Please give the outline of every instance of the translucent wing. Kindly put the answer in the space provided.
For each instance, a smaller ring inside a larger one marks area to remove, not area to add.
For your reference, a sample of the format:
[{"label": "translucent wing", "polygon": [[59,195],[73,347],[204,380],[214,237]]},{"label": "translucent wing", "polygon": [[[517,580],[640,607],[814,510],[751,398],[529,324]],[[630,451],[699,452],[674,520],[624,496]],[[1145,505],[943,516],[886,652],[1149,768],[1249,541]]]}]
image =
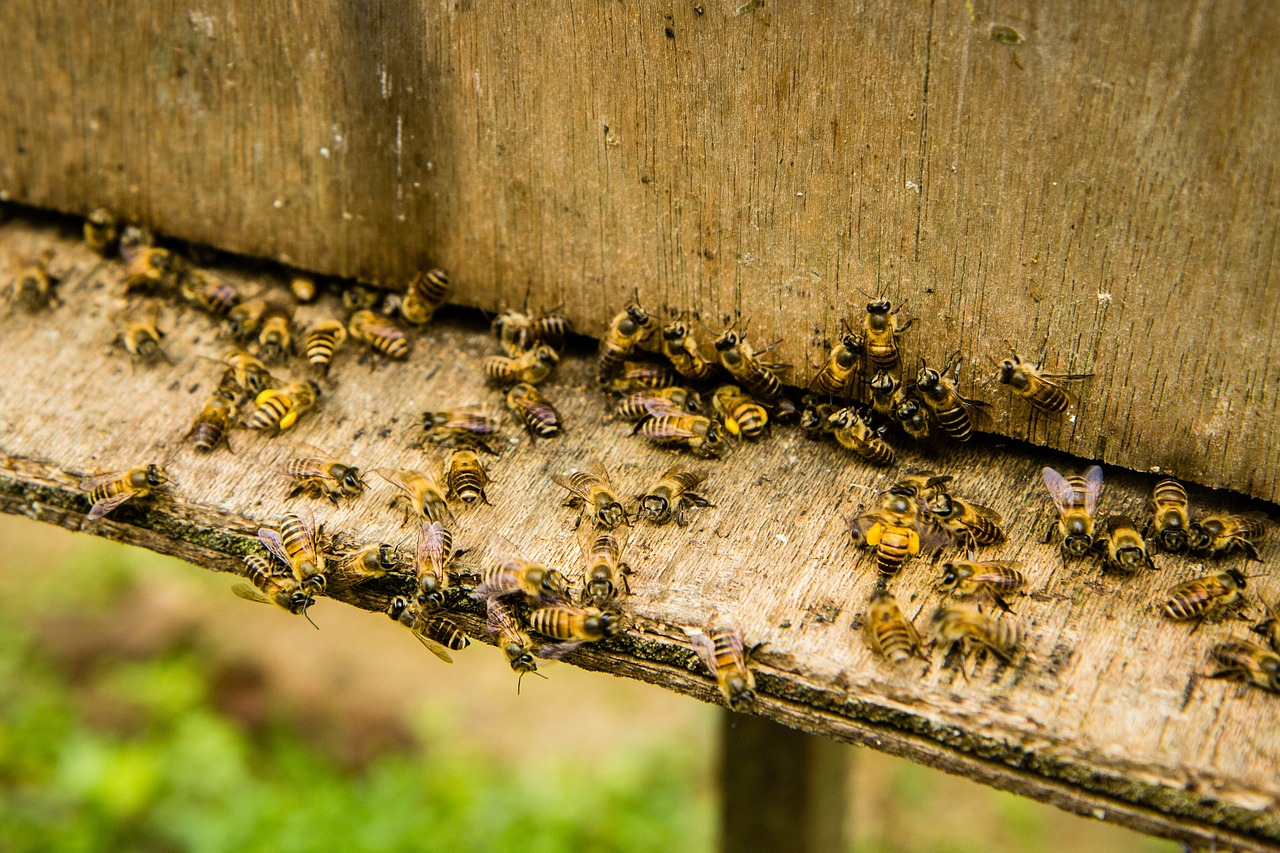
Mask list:
[{"label": "translucent wing", "polygon": [[255,588],[249,584],[244,582],[240,582],[233,585],[231,589],[234,594],[243,599],[260,603],[272,603],[267,597],[263,595]]},{"label": "translucent wing", "polygon": [[263,528],[259,528],[258,533],[259,539],[267,549],[278,561],[286,566],[291,566],[292,564],[279,533],[273,529]]},{"label": "translucent wing", "polygon": [[411,475],[418,472],[403,471],[387,468],[378,468],[372,472],[382,478],[389,483],[407,494],[412,498],[415,494],[415,490],[412,485]]},{"label": "translucent wing", "polygon": [[130,473],[129,471],[115,471],[101,474],[86,478],[80,481],[79,488],[84,491],[91,491],[96,488],[110,482],[118,480]]},{"label": "translucent wing", "polygon": [[584,471],[599,480],[603,485],[612,490],[612,486],[610,482],[607,470],[599,459],[591,459],[586,464]]},{"label": "translucent wing", "polygon": [[[658,431],[658,437],[665,439],[690,439],[697,438],[698,434],[694,431],[670,424],[663,424]],[[643,427],[643,424],[638,425]]]},{"label": "translucent wing", "polygon": [[1066,478],[1052,468],[1046,467],[1042,471],[1043,481],[1059,513],[1064,514],[1075,505],[1075,491]]},{"label": "translucent wing", "polygon": [[512,610],[498,599],[490,598],[487,602],[487,628],[491,633],[500,634],[518,629]]},{"label": "translucent wing", "polygon": [[551,476],[552,481],[568,491],[573,495],[585,500],[589,499],[589,494],[588,490],[579,484],[572,481],[569,475],[553,474]]},{"label": "translucent wing", "polygon": [[584,559],[588,566],[592,565],[596,543],[605,537],[612,537],[617,562],[612,566],[616,569],[621,562],[621,556],[624,551],[630,535],[630,528],[624,525],[611,529],[603,529],[588,525],[583,525],[578,528],[577,534]]},{"label": "translucent wing", "polygon": [[447,546],[444,528],[441,522],[420,523],[417,555],[420,566],[429,566],[434,574],[438,577],[443,578],[446,565],[452,553],[451,546]]},{"label": "translucent wing", "polygon": [[1085,508],[1087,513],[1091,515],[1095,512],[1097,500],[1100,493],[1103,481],[1103,473],[1101,468],[1095,465],[1088,468],[1084,473],[1085,491]]},{"label": "translucent wing", "polygon": [[318,567],[322,565],[318,546],[316,524],[313,516],[309,513],[294,514],[303,528],[304,534],[303,540],[300,544],[304,559]]},{"label": "translucent wing", "polygon": [[520,550],[504,537],[494,535],[490,541],[490,552],[496,564],[505,568],[513,568],[517,569],[530,563]]},{"label": "translucent wing", "polygon": [[543,645],[537,649],[536,654],[540,657],[546,659],[561,659],[580,646],[583,645],[583,641],[572,641],[560,643]]},{"label": "translucent wing", "polygon": [[413,635],[430,651],[441,660],[447,663],[453,663],[453,660],[447,648],[437,641],[424,634],[421,628],[415,627],[412,631]]},{"label": "translucent wing", "polygon": [[709,672],[714,676],[717,670],[714,645],[711,639],[700,629],[683,628],[684,631],[697,655]]},{"label": "translucent wing", "polygon": [[87,516],[87,520],[94,521],[102,518],[108,514],[113,510],[134,496],[134,492],[122,492],[99,501],[93,505]]}]

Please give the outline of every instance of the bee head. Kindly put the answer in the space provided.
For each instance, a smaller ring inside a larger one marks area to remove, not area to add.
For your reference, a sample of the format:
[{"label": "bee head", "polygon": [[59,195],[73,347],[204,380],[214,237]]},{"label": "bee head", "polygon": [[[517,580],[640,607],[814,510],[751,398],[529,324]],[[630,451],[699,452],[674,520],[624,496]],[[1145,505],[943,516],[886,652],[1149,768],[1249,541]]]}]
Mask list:
[{"label": "bee head", "polygon": [[346,467],[341,477],[341,481],[343,490],[352,493],[361,492],[366,486],[357,467]]},{"label": "bee head", "polygon": [[1242,591],[1246,586],[1246,577],[1243,573],[1236,569],[1228,569],[1225,573],[1238,588]]},{"label": "bee head", "polygon": [[637,304],[632,304],[627,307],[626,311],[628,319],[638,328],[647,325],[650,321],[650,315],[643,307]]},{"label": "bee head", "polygon": [[409,607],[410,603],[408,599],[402,596],[397,596],[392,599],[386,610],[387,615],[392,619],[396,621],[400,621],[401,617]]},{"label": "bee head", "polygon": [[396,552],[393,546],[384,543],[380,545],[377,552],[377,556],[379,567],[385,570],[389,571],[397,567]]},{"label": "bee head", "polygon": [[738,676],[734,676],[727,680],[726,685],[729,695],[730,707],[735,710],[741,706],[752,704],[756,697],[755,691],[749,688],[744,678]]},{"label": "bee head", "polygon": [[1015,369],[1015,365],[1012,360],[1006,359],[1001,364],[998,377],[999,381],[1004,384],[1011,384]]},{"label": "bee head", "polygon": [[714,343],[714,347],[717,351],[726,352],[735,348],[739,345],[740,339],[736,332],[732,330],[726,330]]},{"label": "bee head", "polygon": [[918,387],[927,392],[931,391],[938,386],[940,378],[940,374],[932,369],[927,367],[922,367],[918,373],[916,383]]},{"label": "bee head", "polygon": [[1180,527],[1167,527],[1159,533],[1158,540],[1163,550],[1170,553],[1179,553],[1185,550],[1188,544],[1188,538],[1187,531]]},{"label": "bee head", "polygon": [[159,487],[171,482],[166,472],[162,466],[154,464],[147,465],[145,474],[146,484],[151,487]]},{"label": "bee head", "polygon": [[1082,533],[1072,533],[1064,538],[1062,545],[1063,550],[1074,556],[1083,556],[1089,552],[1093,545],[1093,541],[1090,535]]},{"label": "bee head", "polygon": [[882,297],[870,302],[866,305],[866,309],[869,314],[886,315],[891,311],[891,302],[886,298]]},{"label": "bee head", "polygon": [[955,587],[959,580],[959,574],[953,562],[945,562],[942,564],[943,574],[941,580],[941,588],[945,590]]},{"label": "bee head", "polygon": [[543,364],[552,365],[558,364],[560,357],[554,349],[544,345],[539,347],[537,355],[538,360]]},{"label": "bee head", "polygon": [[673,341],[683,340],[688,334],[688,329],[684,322],[680,321],[676,321],[664,327],[662,333],[664,340]]}]

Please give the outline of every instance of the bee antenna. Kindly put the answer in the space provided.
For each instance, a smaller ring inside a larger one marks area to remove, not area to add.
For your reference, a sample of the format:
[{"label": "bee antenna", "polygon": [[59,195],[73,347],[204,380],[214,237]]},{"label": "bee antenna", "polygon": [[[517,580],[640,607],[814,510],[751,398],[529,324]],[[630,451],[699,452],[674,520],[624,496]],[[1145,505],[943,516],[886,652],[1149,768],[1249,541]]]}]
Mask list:
[{"label": "bee antenna", "polygon": [[302,614],[311,625],[319,631],[318,625],[313,621],[309,615],[308,611],[309,607],[309,603],[303,605]]}]

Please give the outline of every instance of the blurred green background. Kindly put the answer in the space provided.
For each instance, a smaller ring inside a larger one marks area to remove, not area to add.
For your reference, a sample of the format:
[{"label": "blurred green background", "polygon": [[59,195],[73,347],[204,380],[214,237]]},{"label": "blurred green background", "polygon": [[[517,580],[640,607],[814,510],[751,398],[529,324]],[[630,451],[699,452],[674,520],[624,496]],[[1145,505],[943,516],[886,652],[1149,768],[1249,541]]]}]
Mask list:
[{"label": "blurred green background", "polygon": [[[498,651],[477,643],[444,666],[392,621],[323,600],[312,612],[321,631],[278,611],[239,600],[228,592],[233,579],[147,552],[0,515],[0,846],[9,851],[395,851],[707,851],[715,849],[718,709],[646,685],[554,664],[543,667],[550,680],[526,678],[521,692]],[[853,851],[1174,851],[1176,846],[1071,815],[870,751],[858,750],[851,769]]]}]

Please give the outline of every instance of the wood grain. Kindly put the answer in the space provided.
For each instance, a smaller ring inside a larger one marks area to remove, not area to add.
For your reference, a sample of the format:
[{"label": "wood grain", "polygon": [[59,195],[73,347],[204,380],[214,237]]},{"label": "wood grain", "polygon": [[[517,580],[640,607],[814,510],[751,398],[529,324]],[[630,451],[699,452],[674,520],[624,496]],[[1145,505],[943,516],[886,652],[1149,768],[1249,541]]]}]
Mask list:
[{"label": "wood grain", "polygon": [[[563,305],[580,329],[599,334],[609,312],[634,292],[663,312],[693,311],[713,330],[741,316],[759,336],[784,340],[779,352],[804,384],[841,319],[861,317],[864,292],[885,291],[922,320],[907,341],[907,364],[965,353],[965,391],[996,402],[996,432],[1142,471],[1158,466],[1200,483],[1280,500],[1280,286],[1274,264],[1280,223],[1273,154],[1280,142],[1280,6],[1263,3],[964,2],[870,0],[850,7],[715,1],[630,8],[598,2],[479,4],[466,0],[374,0],[320,8],[286,1],[181,0],[137,6],[14,0],[0,8],[0,51],[10,72],[0,82],[0,197],[80,213],[102,203],[175,236],[337,275],[397,283],[428,262],[447,267],[466,306]],[[1094,372],[1076,421],[1037,423],[991,379],[1007,339],[1032,358],[1047,340],[1049,367]]]},{"label": "wood grain", "polygon": [[[930,460],[907,453],[903,466],[925,465],[954,474],[957,493],[997,508],[1009,521],[1013,538],[990,555],[1024,560],[1032,593],[1012,603],[1030,636],[1028,660],[1013,669],[980,659],[964,673],[941,660],[894,669],[869,654],[855,625],[877,578],[871,559],[851,546],[846,521],[897,473],[871,468],[837,448],[780,428],[771,440],[746,446],[712,469],[704,492],[717,506],[699,513],[689,528],[637,526],[629,546],[633,625],[622,637],[572,655],[573,664],[641,679],[709,701],[720,701],[682,633],[719,613],[735,616],[757,653],[761,697],[755,712],[791,727],[884,750],[1079,812],[1187,841],[1260,849],[1280,842],[1280,743],[1273,737],[1280,701],[1258,691],[1195,677],[1209,668],[1206,651],[1219,638],[1249,636],[1247,621],[1207,626],[1196,632],[1158,617],[1152,607],[1166,587],[1205,571],[1188,559],[1156,556],[1160,571],[1126,581],[1103,576],[1092,559],[1063,565],[1055,547],[1041,542],[1054,517],[1038,475],[1043,464],[1071,471],[1084,463],[1019,444],[985,439]],[[495,347],[480,325],[454,313],[419,337],[408,363],[390,364],[340,352],[319,408],[281,439],[240,431],[233,436],[234,452],[197,456],[181,439],[221,371],[209,361],[226,349],[206,315],[174,307],[160,319],[175,364],[133,369],[124,353],[110,348],[122,277],[118,262],[103,262],[57,229],[17,220],[0,227],[0,257],[53,247],[65,305],[44,314],[9,318],[0,347],[7,374],[0,384],[0,509],[177,555],[217,571],[235,571],[238,555],[257,549],[253,531],[294,507],[276,470],[295,442],[311,442],[369,468],[427,465],[438,454],[417,448],[421,410],[482,402],[497,409],[497,395],[481,385],[479,361]],[[492,467],[491,507],[460,508],[459,544],[476,549],[463,562],[480,567],[491,535],[504,535],[531,556],[576,573],[581,558],[561,491],[549,477],[600,456],[623,494],[637,494],[677,458],[627,437],[628,425],[606,421],[589,359],[572,355],[546,391],[566,416],[567,436],[534,444],[510,423],[504,428],[510,447]],[[168,496],[122,508],[101,523],[85,523],[88,503],[74,485],[82,474],[163,460],[181,486]],[[305,502],[329,531],[365,541],[403,542],[401,514],[387,509],[391,489],[376,485],[362,499],[340,509]],[[938,569],[918,559],[894,583],[898,597],[921,626],[941,599],[933,589]],[[1101,510],[1141,514],[1153,478],[1108,469]],[[382,610],[396,589],[385,585],[352,589],[343,600],[369,610]],[[1242,508],[1242,499],[1192,488],[1196,507]],[[465,608],[459,617],[472,635],[485,639],[479,611]],[[1252,585],[1272,598],[1280,588],[1265,568]],[[324,302],[300,309],[304,321],[335,310]],[[1263,567],[1273,565],[1278,548],[1274,534],[1265,545]],[[231,281],[265,283],[251,272],[228,270]],[[326,601],[312,611],[323,629]],[[257,606],[228,597],[226,607]]]}]

